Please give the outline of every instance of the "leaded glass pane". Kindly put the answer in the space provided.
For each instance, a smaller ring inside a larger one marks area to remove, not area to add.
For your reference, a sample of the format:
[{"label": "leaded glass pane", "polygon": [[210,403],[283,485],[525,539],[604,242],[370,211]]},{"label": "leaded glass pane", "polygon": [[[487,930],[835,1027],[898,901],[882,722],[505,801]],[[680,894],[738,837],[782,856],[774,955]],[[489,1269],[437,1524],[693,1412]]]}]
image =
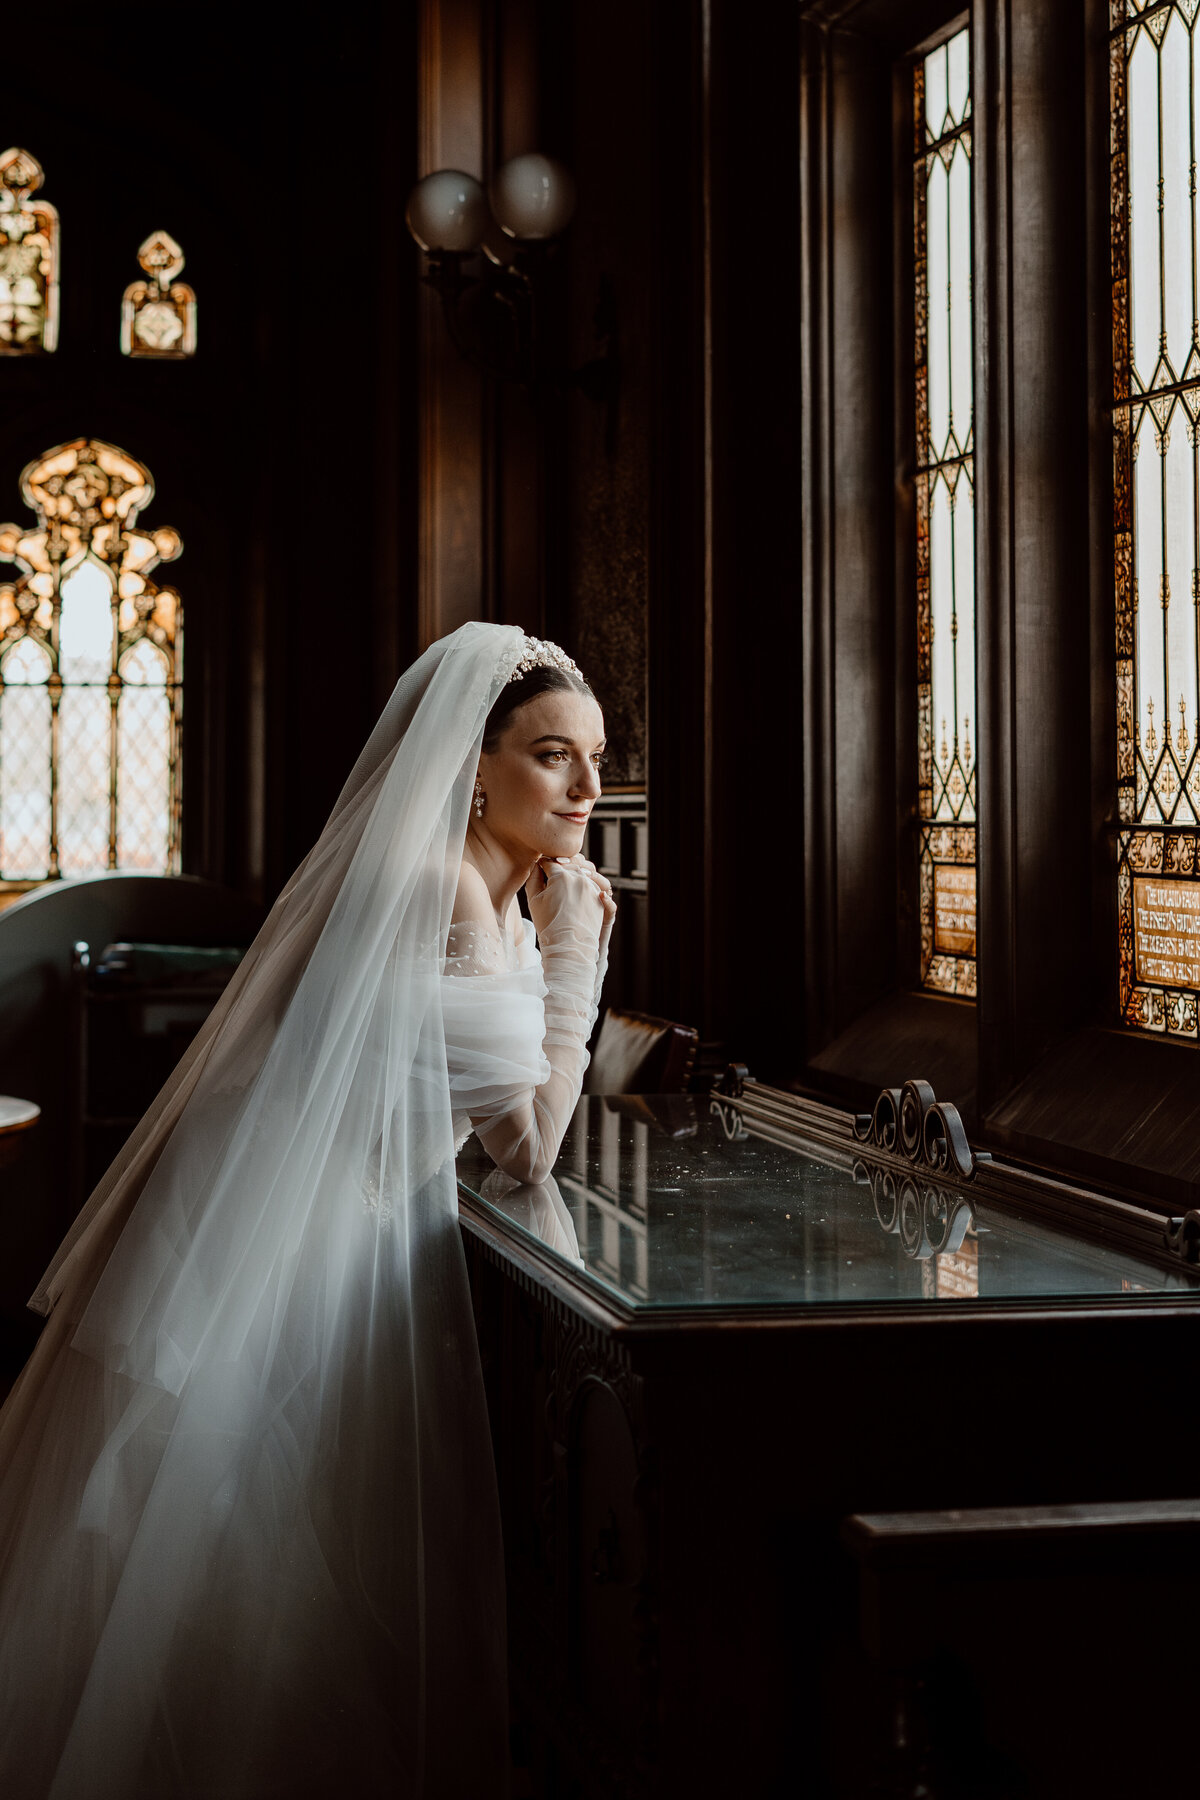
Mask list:
[{"label": "leaded glass pane", "polygon": [[1196,153],[1200,122],[1200,48],[1195,1],[1124,0],[1114,11],[1111,44],[1114,423],[1114,510],[1117,688],[1118,878],[1120,1005],[1125,1022],[1141,1029],[1197,1037],[1200,988],[1200,550],[1200,327]]},{"label": "leaded glass pane", "polygon": [[973,996],[976,987],[975,864],[976,764],[971,722],[975,712],[975,571],[974,564],[971,106],[969,32],[964,29],[917,63],[914,74],[915,348],[917,464],[918,683],[921,963],[922,984],[946,992]]},{"label": "leaded glass pane", "polygon": [[52,661],[46,648],[27,636],[15,641],[0,660],[0,867],[12,879],[37,878],[46,872],[50,849],[51,702],[48,685]]},{"label": "leaded glass pane", "polygon": [[57,829],[60,874],[72,876],[102,872],[109,868],[109,785],[111,765],[111,705],[104,690],[67,687],[62,695],[59,711],[60,754],[57,799]]},{"label": "leaded glass pane", "polygon": [[64,683],[107,684],[112,662],[113,620],[112,612],[113,583],[105,569],[94,561],[86,560],[71,573],[63,577],[60,585],[61,607],[59,633],[59,672]]},{"label": "leaded glass pane", "polygon": [[138,529],[138,515],[154,496],[149,471],[113,445],[83,438],[53,449],[23,472],[23,496],[37,515],[37,526],[0,525],[0,559],[17,564],[18,580],[0,586],[0,880],[52,878],[126,867],[165,874],[179,867],[179,815],[182,607],[175,589],[155,586],[148,573],[183,548],[172,528]]},{"label": "leaded glass pane", "polygon": [[169,668],[166,656],[147,640],[142,638],[121,660],[120,671],[123,684],[118,705],[118,865],[123,868],[159,871],[167,860],[170,836],[170,700],[167,689]]}]

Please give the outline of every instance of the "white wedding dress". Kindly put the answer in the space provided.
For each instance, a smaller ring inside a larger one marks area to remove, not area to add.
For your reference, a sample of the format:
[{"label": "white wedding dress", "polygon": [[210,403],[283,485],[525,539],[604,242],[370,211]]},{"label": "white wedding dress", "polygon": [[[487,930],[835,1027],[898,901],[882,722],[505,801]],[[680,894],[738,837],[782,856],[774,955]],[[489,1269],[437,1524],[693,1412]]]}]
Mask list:
[{"label": "white wedding dress", "polygon": [[324,1800],[331,1794],[461,1800],[505,1794],[507,1761],[503,1570],[493,1464],[457,1216],[453,1150],[474,1122],[485,1145],[519,1177],[541,1179],[578,1094],[605,955],[598,939],[546,915],[540,956],[527,925],[519,942],[449,922],[483,721],[526,642],[512,627],[468,626],[433,648],[401,682],[315,849],[285,891],[205,1029],[77,1221],[36,1299],[51,1316],[0,1420],[0,1794],[7,1800]]}]

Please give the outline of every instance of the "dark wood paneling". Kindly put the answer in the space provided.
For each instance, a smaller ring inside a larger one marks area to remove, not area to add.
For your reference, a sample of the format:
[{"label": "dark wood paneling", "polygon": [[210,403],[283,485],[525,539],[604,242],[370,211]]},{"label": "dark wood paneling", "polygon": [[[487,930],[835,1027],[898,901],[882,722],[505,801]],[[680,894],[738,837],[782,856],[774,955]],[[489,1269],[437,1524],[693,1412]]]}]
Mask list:
[{"label": "dark wood paneling", "polygon": [[831,774],[836,766],[833,676],[834,607],[831,517],[832,324],[829,301],[832,224],[824,198],[830,179],[828,40],[816,27],[803,27],[801,41],[800,76],[800,252],[801,464],[802,686],[804,874],[804,1027],[800,1042],[810,1054],[834,1035],[836,958],[836,791]]},{"label": "dark wood paneling", "polygon": [[1011,284],[1013,299],[1010,342],[1013,442],[1019,448],[1012,464],[1013,554],[1011,598],[1017,728],[1012,772],[1016,875],[1013,905],[1019,1054],[1024,1062],[1080,1014],[1086,1003],[1090,871],[1089,617],[1087,548],[1086,209],[1082,204],[1084,127],[1079,5],[1046,7],[1033,0],[1012,0],[1010,28]]},{"label": "dark wood paneling", "polygon": [[1016,931],[1014,815],[1016,736],[1013,623],[1009,599],[1012,590],[1014,459],[1012,408],[1011,318],[1013,305],[1009,243],[1011,233],[1009,8],[1003,5],[975,7],[973,18],[974,79],[980,100],[975,113],[984,124],[974,137],[975,227],[975,308],[977,683],[980,745],[987,749],[979,760],[978,981],[979,1083],[985,1097],[1005,1090],[1014,1077]]},{"label": "dark wood paneling", "polygon": [[702,100],[711,67],[699,4],[690,3],[669,17],[654,8],[651,41],[654,95],[650,142],[656,242],[648,274],[650,307],[648,344],[650,460],[648,565],[649,773],[654,822],[649,857],[651,992],[638,1004],[658,1015],[697,1023],[707,1035],[711,1013],[709,978],[714,953],[709,898],[715,875],[712,862],[711,639],[711,553],[708,498],[711,460],[707,319],[710,255],[707,248],[706,117]]},{"label": "dark wood paneling", "polygon": [[[800,40],[795,18],[785,9],[749,34],[741,9],[727,1],[711,9],[709,140],[710,439],[712,860],[710,866],[711,986],[707,1036],[729,1046],[755,1045],[759,1056],[775,1056],[796,1039],[799,1007],[779,1004],[780,989],[797,994],[803,937],[803,750],[799,700],[802,669],[800,371],[799,140],[796,100]],[[686,805],[692,778],[685,746],[674,793],[660,796],[663,805]]]},{"label": "dark wood paneling", "polygon": [[647,780],[648,553],[652,499],[652,404],[655,346],[651,328],[651,297],[657,233],[655,116],[660,100],[653,79],[651,16],[637,0],[619,0],[603,10],[584,4],[561,10],[570,18],[569,61],[575,78],[554,91],[562,133],[579,189],[579,212],[567,242],[563,350],[572,369],[586,365],[602,348],[597,335],[597,309],[610,305],[619,337],[619,389],[610,406],[577,392],[565,401],[563,457],[553,460],[550,546],[556,557],[549,590],[558,618],[604,707],[609,744],[608,782],[637,787]]},{"label": "dark wood paneling", "polygon": [[[889,779],[894,751],[895,677],[891,448],[892,335],[888,309],[891,280],[891,76],[888,58],[874,45],[834,38],[831,67],[832,139],[830,207],[836,235],[829,304],[834,325],[829,389],[833,418],[832,482],[836,498],[833,519],[835,738],[833,779],[837,820],[837,980],[835,1024],[845,1026],[895,981],[896,827],[894,779]],[[837,220],[854,217],[859,229],[838,232]]]}]

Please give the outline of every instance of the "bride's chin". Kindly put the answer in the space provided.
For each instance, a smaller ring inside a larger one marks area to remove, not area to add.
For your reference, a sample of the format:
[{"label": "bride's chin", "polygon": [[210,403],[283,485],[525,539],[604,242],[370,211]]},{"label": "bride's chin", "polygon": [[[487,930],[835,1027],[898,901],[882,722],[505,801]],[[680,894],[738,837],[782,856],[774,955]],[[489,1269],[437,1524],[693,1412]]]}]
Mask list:
[{"label": "bride's chin", "polygon": [[558,857],[578,855],[581,850],[585,834],[585,827],[580,826],[566,828],[555,835],[553,841],[546,841],[538,853],[539,859],[553,859]]}]

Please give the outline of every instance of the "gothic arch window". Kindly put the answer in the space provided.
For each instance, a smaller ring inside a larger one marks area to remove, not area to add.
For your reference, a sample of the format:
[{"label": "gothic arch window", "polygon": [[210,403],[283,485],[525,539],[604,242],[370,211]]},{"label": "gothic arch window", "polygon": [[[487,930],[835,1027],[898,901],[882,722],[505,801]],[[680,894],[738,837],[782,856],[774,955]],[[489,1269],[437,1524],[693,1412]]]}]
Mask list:
[{"label": "gothic arch window", "polygon": [[972,273],[972,93],[969,31],[965,27],[915,62],[913,76],[915,401],[916,441],[918,768],[921,983],[934,990],[973,998],[976,992],[976,849],[977,773],[971,720],[975,717],[975,555]]},{"label": "gothic arch window", "polygon": [[25,150],[14,147],[0,154],[0,355],[23,355],[54,351],[57,345],[58,305],[59,220],[56,209],[43,199],[33,197],[44,179],[41,164]]},{"label": "gothic arch window", "polygon": [[1122,1018],[1134,1028],[1196,1039],[1200,974],[1200,261],[1196,183],[1200,119],[1200,13],[1195,0],[1111,0],[1111,156],[1115,587],[1116,604],[1119,987]]},{"label": "gothic arch window", "polygon": [[193,355],[197,344],[196,297],[192,287],[178,280],[184,266],[183,250],[168,232],[159,230],[151,234],[140,246],[137,258],[146,278],[127,286],[122,300],[121,349],[124,354],[139,357],[179,359]]},{"label": "gothic arch window", "polygon": [[0,584],[0,882],[23,883],[123,869],[169,874],[179,870],[180,729],[182,701],[182,605],[177,590],[150,581],[150,570],[180,554],[181,540],[172,527],[142,528],[137,521],[155,493],[149,470],[115,445],[83,437],[47,452],[24,470],[20,488],[37,524],[0,524],[0,558],[19,570],[17,581]]}]

